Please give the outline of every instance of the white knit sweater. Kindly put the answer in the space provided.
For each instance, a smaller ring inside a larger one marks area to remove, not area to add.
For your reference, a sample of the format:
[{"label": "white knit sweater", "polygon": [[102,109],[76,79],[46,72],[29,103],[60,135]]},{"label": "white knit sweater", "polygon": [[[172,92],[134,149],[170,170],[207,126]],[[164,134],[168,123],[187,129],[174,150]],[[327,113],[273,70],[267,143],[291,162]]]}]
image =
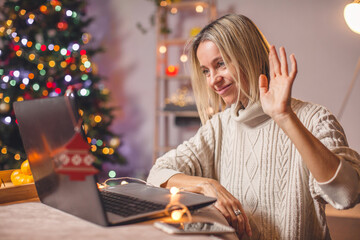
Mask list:
[{"label": "white knit sweater", "polygon": [[319,183],[314,179],[302,160],[300,155],[290,140],[271,118],[264,113],[258,102],[236,113],[233,106],[215,115],[203,126],[199,130],[195,136],[157,160],[150,172],[148,182],[158,186],[165,182],[172,176],[180,172],[189,175],[198,176],[216,179],[241,202],[249,218],[253,234],[252,239],[330,239],[324,212],[326,202],[339,209],[351,208],[360,200],[360,157],[356,152],[349,148],[342,128],[331,113],[323,107],[293,99],[292,104],[293,109],[301,121],[323,144],[340,157],[341,163],[334,177],[326,183]]}]

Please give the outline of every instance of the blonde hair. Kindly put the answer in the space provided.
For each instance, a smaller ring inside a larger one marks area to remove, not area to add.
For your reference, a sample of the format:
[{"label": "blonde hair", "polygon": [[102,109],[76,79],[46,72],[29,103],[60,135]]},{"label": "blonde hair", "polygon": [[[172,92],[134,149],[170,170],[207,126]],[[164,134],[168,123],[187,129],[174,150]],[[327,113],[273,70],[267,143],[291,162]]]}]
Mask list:
[{"label": "blonde hair", "polygon": [[[225,109],[226,105],[222,98],[213,91],[206,83],[206,79],[200,68],[200,64],[197,58],[197,50],[201,42],[210,41],[214,43],[218,48],[227,68],[235,69],[232,76],[238,87],[238,93],[237,110],[242,103],[240,101],[240,94],[244,94],[248,100],[248,104],[259,101],[258,79],[261,74],[265,74],[269,78],[269,64],[268,60],[269,46],[268,42],[252,21],[243,15],[230,14],[222,17],[212,22],[203,28],[200,33],[191,40],[188,48],[189,58],[191,62],[191,80],[197,107],[203,125],[208,120],[216,113]],[[241,84],[241,80],[242,76],[247,83],[248,88],[246,91]]]}]

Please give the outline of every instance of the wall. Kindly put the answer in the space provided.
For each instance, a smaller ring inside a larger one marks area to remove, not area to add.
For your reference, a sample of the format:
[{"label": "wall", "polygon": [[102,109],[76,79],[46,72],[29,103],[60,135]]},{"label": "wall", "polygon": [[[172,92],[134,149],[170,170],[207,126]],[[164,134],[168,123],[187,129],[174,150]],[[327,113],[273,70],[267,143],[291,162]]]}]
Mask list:
[{"label": "wall", "polygon": [[[278,47],[284,46],[289,54],[294,53],[298,62],[298,73],[293,90],[294,97],[324,105],[330,109],[334,114],[338,114],[341,105],[354,72],[356,63],[360,56],[359,40],[360,36],[350,31],[343,18],[343,8],[349,1],[342,0],[334,1],[319,0],[315,1],[305,0],[301,1],[277,0],[268,1],[264,0],[223,0],[218,2],[219,15],[231,12],[241,13],[251,18],[262,31],[270,43]],[[129,164],[120,168],[120,174],[130,174],[138,176],[146,176],[148,170],[151,166],[154,126],[155,54],[155,29],[151,27],[149,19],[155,9],[153,1],[138,0],[134,1],[116,0],[99,1],[90,0],[89,13],[95,15],[97,19],[90,30],[95,38],[106,46],[107,52],[94,60],[98,63],[100,72],[108,77],[107,85],[111,88],[113,95],[113,103],[122,107],[113,126],[114,130],[123,134],[124,144],[122,148],[123,153],[127,156]],[[360,89],[359,76],[341,121],[351,146],[360,151],[360,129],[357,122],[360,116],[360,109],[357,105],[360,101],[360,95],[355,93]],[[150,30],[143,35],[136,27],[136,23],[141,23]]]}]

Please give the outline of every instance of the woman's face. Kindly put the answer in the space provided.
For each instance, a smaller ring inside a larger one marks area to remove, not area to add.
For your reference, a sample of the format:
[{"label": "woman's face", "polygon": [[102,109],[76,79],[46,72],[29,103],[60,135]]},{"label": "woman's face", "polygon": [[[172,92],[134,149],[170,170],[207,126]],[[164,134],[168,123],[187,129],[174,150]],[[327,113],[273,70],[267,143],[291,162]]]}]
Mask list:
[{"label": "woman's face", "polygon": [[238,93],[237,85],[235,81],[232,77],[235,73],[230,71],[232,70],[226,67],[219,50],[217,46],[211,41],[206,40],[200,43],[197,50],[197,57],[200,64],[200,67],[207,80],[207,83],[211,89],[213,89],[224,101],[227,105],[231,105],[237,101]]}]

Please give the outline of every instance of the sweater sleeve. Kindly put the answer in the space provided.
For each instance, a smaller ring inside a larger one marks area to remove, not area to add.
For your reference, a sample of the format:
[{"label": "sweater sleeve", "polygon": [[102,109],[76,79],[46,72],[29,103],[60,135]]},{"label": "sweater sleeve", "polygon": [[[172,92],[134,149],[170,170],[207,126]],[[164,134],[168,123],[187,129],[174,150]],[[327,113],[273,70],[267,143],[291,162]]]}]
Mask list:
[{"label": "sweater sleeve", "polygon": [[320,106],[313,116],[312,122],[313,126],[313,134],[331,151],[338,156],[340,160],[340,164],[335,174],[329,181],[320,183],[316,181],[314,177],[310,174],[310,189],[313,196],[316,200],[320,198],[338,209],[346,209],[355,206],[360,200],[360,157],[358,153],[349,147],[342,127],[333,115],[329,111]]},{"label": "sweater sleeve", "polygon": [[188,175],[212,178],[214,174],[214,157],[215,135],[215,129],[218,129],[218,125],[214,117],[199,129],[195,136],[179,145],[177,148],[170,151],[161,157],[157,159],[154,165],[150,170],[147,182],[156,186],[159,186],[167,181],[171,177],[176,174],[181,173]]}]

